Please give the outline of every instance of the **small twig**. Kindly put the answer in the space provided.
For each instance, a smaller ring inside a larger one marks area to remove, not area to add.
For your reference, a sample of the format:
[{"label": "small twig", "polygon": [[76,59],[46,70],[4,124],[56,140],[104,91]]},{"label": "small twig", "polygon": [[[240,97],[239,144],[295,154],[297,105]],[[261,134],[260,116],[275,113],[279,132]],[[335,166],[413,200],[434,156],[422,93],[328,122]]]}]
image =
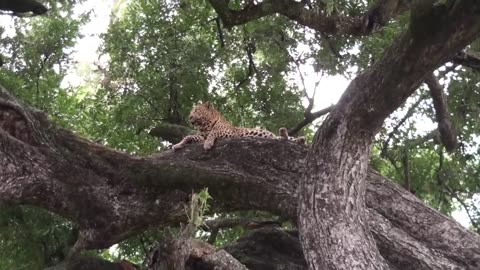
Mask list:
[{"label": "small twig", "polygon": [[335,56],[340,59],[344,59],[345,57],[341,55],[339,51],[337,50],[332,42],[332,41],[329,36],[326,35],[322,35],[322,37],[327,43],[329,49],[332,53]]},{"label": "small twig", "polygon": [[258,73],[257,72],[253,58],[253,54],[255,53],[256,49],[255,44],[246,37],[245,36],[245,40],[247,43],[245,49],[247,53],[248,63],[248,72],[246,76],[235,86],[235,90],[239,90],[241,86],[250,80],[254,73]]},{"label": "small twig", "polygon": [[404,150],[402,154],[402,160],[404,179],[404,188],[409,191],[412,192],[411,187],[411,180],[409,158],[409,150],[408,145]]},{"label": "small twig", "polygon": [[399,175],[403,174],[402,173],[402,170],[400,168],[397,164],[395,160],[390,154],[388,151],[382,156],[382,157],[386,158],[394,168],[398,174]]},{"label": "small twig", "polygon": [[47,61],[50,56],[50,54],[46,54],[42,60],[40,64],[40,67],[36,75],[36,94],[37,102],[41,101],[40,100],[40,91],[39,84],[41,73],[43,72],[45,65]]},{"label": "small twig", "polygon": [[388,135],[387,139],[384,142],[382,146],[381,155],[385,157],[386,152],[390,142],[394,137],[399,128],[412,116],[416,109],[420,104],[426,97],[426,95],[422,95],[408,110],[407,112],[401,120],[394,126],[392,130]]},{"label": "small twig", "polygon": [[456,193],[455,191],[449,189],[450,196],[458,201],[460,204],[464,209],[471,223],[477,230],[479,225],[476,219],[471,215],[470,211],[470,207],[468,207],[464,200],[460,199],[460,198]]},{"label": "small twig", "polygon": [[307,92],[307,88],[305,83],[305,79],[301,70],[299,61],[302,55],[301,53],[295,60],[292,56],[290,56],[295,64],[299,75],[301,80],[302,86],[302,90],[305,97],[308,101],[309,103],[305,111],[306,113],[310,113],[313,107],[314,103],[314,96],[315,98],[317,88],[319,84],[319,81],[315,83],[315,86],[314,91],[311,97],[309,96]]},{"label": "small twig", "polygon": [[318,86],[319,86],[320,81],[315,82],[315,86],[313,90],[312,96],[309,96],[307,92],[307,88],[305,83],[305,79],[301,70],[299,61],[302,55],[301,53],[296,59],[290,55],[291,60],[295,63],[297,70],[299,74],[302,85],[302,90],[305,97],[308,101],[307,107],[304,113],[304,119],[297,126],[293,128],[288,130],[288,135],[293,136],[297,134],[303,127],[309,124],[321,116],[326,114],[332,110],[334,106],[332,105],[319,111],[313,113],[311,112],[313,108],[314,104],[314,100]]}]

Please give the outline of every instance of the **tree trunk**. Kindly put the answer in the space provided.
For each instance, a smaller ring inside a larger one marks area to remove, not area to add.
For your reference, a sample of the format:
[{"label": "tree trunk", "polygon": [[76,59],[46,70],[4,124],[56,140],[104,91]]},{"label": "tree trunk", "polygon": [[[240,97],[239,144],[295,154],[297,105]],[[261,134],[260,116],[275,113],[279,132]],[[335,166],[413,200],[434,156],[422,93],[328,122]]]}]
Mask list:
[{"label": "tree trunk", "polygon": [[[40,112],[18,102],[0,87],[0,200],[20,204],[27,204],[47,209],[73,221],[79,228],[79,238],[74,249],[89,249],[104,248],[155,226],[175,226],[186,220],[184,208],[189,202],[191,191],[207,187],[213,198],[212,211],[219,212],[254,209],[267,211],[295,221],[297,216],[297,188],[306,163],[307,147],[283,141],[263,139],[236,139],[219,141],[211,151],[205,152],[201,145],[192,145],[177,152],[168,151],[148,157],[133,156],[90,142],[54,125]],[[480,237],[422,202],[407,191],[370,169],[366,174],[366,219],[380,253],[392,268],[403,269],[450,269],[454,266],[463,269],[478,269],[480,265]]]},{"label": "tree trunk", "polygon": [[381,59],[354,79],[350,84],[336,106],[316,133],[312,147],[307,157],[305,174],[299,188],[299,210],[298,217],[302,246],[310,269],[388,269],[376,246],[368,226],[365,205],[366,178],[371,144],[375,135],[380,129],[385,119],[407,99],[418,87],[427,75],[446,61],[450,56],[472,42],[480,34],[480,4],[474,1],[463,1],[452,4],[439,5],[433,1],[418,1],[413,5],[410,27],[385,52]]}]

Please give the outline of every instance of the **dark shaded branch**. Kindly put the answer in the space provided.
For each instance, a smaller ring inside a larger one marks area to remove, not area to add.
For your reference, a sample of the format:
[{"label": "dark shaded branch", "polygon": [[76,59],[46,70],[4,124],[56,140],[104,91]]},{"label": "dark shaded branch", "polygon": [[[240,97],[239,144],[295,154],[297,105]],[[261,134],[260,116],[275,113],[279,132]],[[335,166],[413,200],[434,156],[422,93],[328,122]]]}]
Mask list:
[{"label": "dark shaded branch", "polygon": [[68,258],[68,260],[58,264],[52,267],[46,268],[45,270],[92,270],[135,270],[139,269],[138,266],[128,261],[123,260],[118,262],[111,262],[104,259],[98,257],[77,255],[72,257]]},{"label": "dark shaded branch", "polygon": [[480,70],[480,56],[475,52],[462,50],[456,54],[455,55],[452,61],[455,64],[464,66],[476,70]]},{"label": "dark shaded branch", "polygon": [[231,228],[239,226],[250,230],[270,226],[281,226],[281,222],[274,220],[267,220],[255,218],[218,218],[218,219],[206,221],[204,226],[201,227],[203,230],[211,232],[209,238],[207,242],[211,244],[215,243],[217,237],[220,229]]},{"label": "dark shaded branch", "polygon": [[177,236],[175,237],[168,237],[155,245],[152,249],[149,256],[149,260],[147,264],[147,270],[193,270],[197,269],[208,270],[224,269],[225,270],[248,270],[247,268],[231,255],[223,250],[216,251],[216,249],[210,245],[195,239],[188,238],[184,236]]},{"label": "dark shaded branch", "polygon": [[224,36],[222,28],[220,22],[220,18],[218,17],[216,17],[215,20],[217,28],[217,35],[219,39],[221,47],[221,48],[225,47]]},{"label": "dark shaded branch", "polygon": [[280,14],[300,24],[311,28],[323,33],[352,35],[356,36],[367,35],[382,27],[392,18],[409,9],[410,1],[392,0],[382,0],[378,1],[366,12],[359,16],[351,16],[335,15],[327,16],[325,11],[321,10],[319,6],[309,9],[305,7],[306,3],[289,0],[269,0],[258,3],[256,5],[248,4],[244,6],[242,10],[233,10],[228,7],[228,1],[220,0],[210,0],[211,4],[221,19],[225,27],[230,28],[234,26],[241,25],[260,18],[276,14]]},{"label": "dark shaded branch", "polygon": [[332,106],[327,107],[316,112],[310,113],[312,112],[306,112],[304,116],[304,120],[296,126],[293,128],[288,130],[288,135],[292,136],[296,135],[301,129],[311,123],[315,120],[324,115],[325,115],[330,112],[334,109],[335,105],[330,105]]},{"label": "dark shaded branch", "polygon": [[284,230],[280,228],[263,228],[252,231],[243,236],[233,243],[223,248],[231,254],[251,270],[278,269],[306,270],[308,269],[298,237],[298,231],[294,231]]},{"label": "dark shaded branch", "polygon": [[43,4],[35,0],[0,0],[0,10],[5,10],[14,12],[14,14],[18,16],[23,17],[23,14],[17,14],[20,13],[24,13],[31,12],[35,15],[41,15],[45,14],[48,10]]},{"label": "dark shaded branch", "polygon": [[451,122],[448,110],[448,107],[445,94],[443,92],[443,88],[433,74],[429,74],[426,78],[425,81],[429,88],[430,94],[432,98],[435,111],[436,120],[438,124],[438,130],[440,134],[440,138],[442,143],[445,147],[448,152],[452,152],[456,149],[458,141],[457,140],[456,133]]},{"label": "dark shaded branch", "polygon": [[[308,268],[304,258],[298,237],[298,231],[294,230],[286,230],[279,228],[263,228],[250,232],[233,243],[223,248],[252,270],[277,269],[286,269],[307,270]],[[416,239],[400,230],[381,215],[371,212],[369,222],[374,236],[377,240],[381,254],[388,259],[389,263],[391,269],[413,270],[424,269],[451,269],[456,267],[446,258],[440,257],[435,251],[430,249],[426,246],[419,244]],[[397,255],[402,249],[404,256],[398,257]],[[397,244],[391,245],[387,243],[395,243]]]},{"label": "dark shaded branch", "polygon": [[251,77],[257,72],[253,58],[253,56],[256,50],[256,46],[254,42],[252,41],[247,37],[245,37],[245,43],[246,41],[245,50],[247,54],[248,64],[248,71],[245,77],[236,84],[235,89],[238,90],[246,83],[250,81]]}]

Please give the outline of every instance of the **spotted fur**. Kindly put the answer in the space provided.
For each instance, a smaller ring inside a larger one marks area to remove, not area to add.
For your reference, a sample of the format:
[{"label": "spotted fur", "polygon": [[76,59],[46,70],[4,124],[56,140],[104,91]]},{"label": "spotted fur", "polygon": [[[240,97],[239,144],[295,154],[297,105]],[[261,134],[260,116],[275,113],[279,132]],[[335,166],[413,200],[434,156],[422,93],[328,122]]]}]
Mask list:
[{"label": "spotted fur", "polygon": [[268,130],[253,128],[247,128],[237,127],[232,124],[218,111],[209,102],[205,102],[198,105],[193,108],[189,116],[189,120],[193,126],[197,128],[200,132],[200,134],[186,136],[182,141],[174,145],[172,149],[177,150],[182,148],[187,144],[195,142],[203,142],[204,150],[209,150],[213,147],[216,140],[222,138],[249,137],[257,137],[277,139],[290,140],[300,144],[305,144],[305,137],[294,138],[288,137],[288,132],[286,128],[280,128],[279,132],[280,136],[278,137]]}]

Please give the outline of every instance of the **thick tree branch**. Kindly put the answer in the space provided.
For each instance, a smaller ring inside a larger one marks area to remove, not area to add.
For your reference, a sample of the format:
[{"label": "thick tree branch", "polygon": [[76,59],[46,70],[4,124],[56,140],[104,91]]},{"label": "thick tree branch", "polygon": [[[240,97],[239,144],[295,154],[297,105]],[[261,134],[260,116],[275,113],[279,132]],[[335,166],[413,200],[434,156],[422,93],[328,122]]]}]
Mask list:
[{"label": "thick tree branch", "polygon": [[308,270],[307,266],[298,237],[298,231],[292,231],[279,228],[269,227],[271,228],[263,228],[251,231],[233,243],[223,248],[243,263],[248,269],[253,270],[276,269]]},{"label": "thick tree branch", "polygon": [[[153,226],[177,226],[181,220],[186,220],[184,206],[189,203],[191,191],[207,187],[214,199],[212,203],[213,211],[220,212],[254,209],[267,211],[295,221],[297,213],[297,189],[299,176],[305,165],[306,147],[283,141],[255,139],[237,139],[220,141],[211,152],[204,152],[201,145],[192,145],[179,152],[170,151],[147,157],[137,157],[128,155],[85,140],[50,123],[41,113],[21,104],[1,88],[0,95],[0,201],[32,205],[50,210],[75,222],[79,228],[79,238],[75,248],[105,248]],[[373,212],[387,219],[405,236],[410,235],[424,250],[443,257],[448,263],[463,267],[480,267],[480,236],[468,231],[455,222],[429,207],[397,185],[370,171],[367,177],[367,194],[368,220],[374,220]],[[401,238],[392,238],[390,232],[378,229],[368,222],[379,246],[397,246],[389,256],[393,258],[404,257],[406,251],[402,247]],[[387,259],[389,264],[395,265],[396,261]],[[383,223],[376,226],[387,226]]]},{"label": "thick tree branch", "polygon": [[48,10],[43,4],[35,0],[14,0],[16,1],[8,0],[0,0],[0,10],[5,10],[14,12],[15,15],[22,17],[23,15],[22,13],[32,12],[35,15],[41,15],[45,14]]},{"label": "thick tree branch", "polygon": [[237,25],[241,25],[260,18],[276,14],[280,14],[300,24],[311,28],[323,33],[352,35],[356,36],[367,35],[382,27],[392,18],[397,16],[409,8],[410,1],[394,0],[381,0],[376,2],[370,9],[360,16],[354,16],[332,15],[328,16],[318,6],[311,9],[306,8],[304,3],[291,0],[267,0],[253,5],[249,4],[245,5],[243,9],[239,10],[233,10],[228,7],[228,1],[220,0],[210,0],[211,4],[222,20],[225,27],[230,28]]},{"label": "thick tree branch", "polygon": [[439,83],[433,73],[426,77],[425,81],[429,88],[431,97],[432,97],[435,113],[436,120],[438,124],[438,130],[440,133],[440,138],[442,143],[445,147],[448,152],[453,152],[456,148],[458,142],[457,141],[456,133],[451,122],[448,110],[448,106],[445,94],[443,92],[443,87]]},{"label": "thick tree branch", "polygon": [[[264,228],[252,231],[226,247],[225,250],[241,261],[251,270],[276,269],[295,269],[304,270],[308,269],[305,261],[303,257],[301,246],[298,237],[298,232],[294,230],[289,231],[278,228]],[[424,269],[454,269],[455,265],[450,262],[439,254],[424,246],[419,244],[416,239],[400,230],[393,224],[379,214],[372,213],[369,220],[374,236],[379,244],[379,248],[382,256],[388,258],[391,269],[411,270]],[[402,252],[405,256],[397,257],[398,252]],[[395,245],[384,245],[387,243],[395,243]],[[389,237],[387,241],[382,237]],[[274,249],[270,248],[275,245]]]}]

